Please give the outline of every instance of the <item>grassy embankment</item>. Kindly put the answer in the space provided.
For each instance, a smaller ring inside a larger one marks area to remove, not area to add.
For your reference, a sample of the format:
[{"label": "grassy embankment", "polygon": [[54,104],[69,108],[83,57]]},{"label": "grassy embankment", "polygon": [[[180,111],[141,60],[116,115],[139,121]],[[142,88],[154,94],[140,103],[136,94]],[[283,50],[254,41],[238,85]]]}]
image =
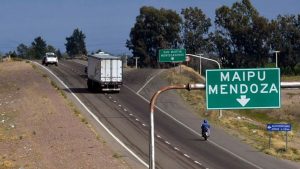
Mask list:
[{"label": "grassy embankment", "polygon": [[[219,111],[207,111],[205,103],[205,91],[195,90],[194,91],[178,90],[178,92],[187,103],[192,106],[195,111],[195,113],[201,117],[209,119],[214,125],[217,125],[223,128],[231,134],[236,136],[245,142],[251,145],[262,152],[278,157],[295,161],[300,161],[300,135],[299,130],[300,112],[296,112],[300,109],[300,105],[299,103],[300,99],[295,92],[300,93],[300,90],[295,90],[287,91],[284,98],[288,100],[282,101],[282,109],[244,110],[223,110],[223,117],[218,119]],[[172,84],[202,83],[205,83],[196,72],[190,68],[182,66],[181,73],[176,69],[170,69],[165,76],[168,81]],[[274,132],[270,133],[265,130],[268,123],[292,123],[292,131],[288,133],[288,149],[285,151],[285,132]],[[282,77],[282,81],[300,81],[300,76],[294,76],[292,77]],[[271,133],[272,138],[271,143],[271,148],[269,148],[269,137]]]}]

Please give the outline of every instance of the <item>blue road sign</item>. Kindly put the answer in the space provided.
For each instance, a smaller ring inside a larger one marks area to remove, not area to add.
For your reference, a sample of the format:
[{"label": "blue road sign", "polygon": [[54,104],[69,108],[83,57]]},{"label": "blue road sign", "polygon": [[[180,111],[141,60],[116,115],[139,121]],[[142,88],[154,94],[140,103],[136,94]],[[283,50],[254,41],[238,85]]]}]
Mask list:
[{"label": "blue road sign", "polygon": [[291,131],[291,124],[267,124],[267,131]]}]

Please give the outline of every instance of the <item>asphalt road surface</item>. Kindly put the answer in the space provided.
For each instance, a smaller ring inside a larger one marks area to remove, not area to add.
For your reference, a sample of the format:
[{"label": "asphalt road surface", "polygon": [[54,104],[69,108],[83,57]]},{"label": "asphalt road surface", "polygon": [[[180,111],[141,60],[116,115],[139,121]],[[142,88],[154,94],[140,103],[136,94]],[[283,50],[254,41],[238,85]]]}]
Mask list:
[{"label": "asphalt road surface", "polygon": [[[254,150],[243,144],[239,141],[226,134],[220,129],[213,129],[211,137],[209,141],[203,141],[199,134],[199,126],[200,120],[190,114],[182,116],[182,112],[190,112],[189,108],[184,106],[177,97],[176,94],[170,92],[165,96],[160,98],[158,106],[162,109],[155,109],[155,148],[156,168],[167,169],[194,169],[198,168],[221,169],[228,168],[233,169],[268,168],[272,169],[279,168],[299,168],[298,164],[293,163],[268,156]],[[124,83],[120,93],[92,93],[87,90],[86,81],[87,77],[84,72],[84,65],[71,61],[60,61],[58,67],[54,66],[48,66],[49,69],[62,80],[77,97],[99,118],[101,122],[105,125],[128,147],[148,164],[149,144],[149,114],[150,110],[148,101],[157,89],[165,84],[159,76],[162,72],[162,70],[143,69],[125,72],[124,75]],[[173,120],[182,117],[184,119]],[[69,89],[62,89],[67,92]],[[146,168],[142,165],[138,166]],[[172,114],[172,117],[168,114]]]}]

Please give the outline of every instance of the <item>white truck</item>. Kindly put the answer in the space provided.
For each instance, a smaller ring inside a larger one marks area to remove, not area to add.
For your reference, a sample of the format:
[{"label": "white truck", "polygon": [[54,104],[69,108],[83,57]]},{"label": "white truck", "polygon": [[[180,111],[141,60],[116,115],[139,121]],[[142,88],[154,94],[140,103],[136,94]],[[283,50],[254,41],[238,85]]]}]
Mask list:
[{"label": "white truck", "polygon": [[122,84],[122,79],[123,71],[122,62],[121,58],[109,55],[110,54],[105,54],[104,52],[100,52],[93,55],[89,55],[88,58],[87,74],[88,76],[87,85],[89,90],[94,91],[99,89],[102,91],[114,91],[118,92],[120,91],[120,87]]}]

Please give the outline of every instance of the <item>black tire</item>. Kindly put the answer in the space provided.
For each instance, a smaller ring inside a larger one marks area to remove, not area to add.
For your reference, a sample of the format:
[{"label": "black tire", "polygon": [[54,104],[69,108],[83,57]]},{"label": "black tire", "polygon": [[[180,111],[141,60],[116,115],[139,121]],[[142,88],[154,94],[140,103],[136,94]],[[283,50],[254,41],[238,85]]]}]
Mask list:
[{"label": "black tire", "polygon": [[88,80],[87,82],[88,90],[93,91],[94,89],[93,85],[93,81],[89,79]]},{"label": "black tire", "polygon": [[45,63],[46,66],[48,66],[48,63]]}]

